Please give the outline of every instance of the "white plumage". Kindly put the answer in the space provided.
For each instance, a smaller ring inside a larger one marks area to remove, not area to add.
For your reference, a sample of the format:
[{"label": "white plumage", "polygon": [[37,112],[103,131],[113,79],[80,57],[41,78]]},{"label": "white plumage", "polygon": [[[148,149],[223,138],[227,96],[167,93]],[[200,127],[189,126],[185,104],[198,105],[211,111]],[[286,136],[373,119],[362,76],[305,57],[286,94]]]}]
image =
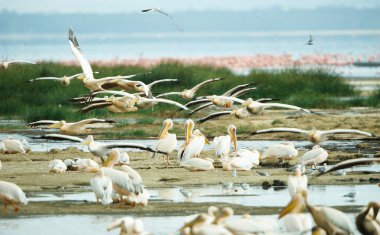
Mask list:
[{"label": "white plumage", "polygon": [[122,171],[127,172],[129,176],[133,185],[134,189],[137,194],[143,193],[143,181],[141,175],[136,171],[134,169],[127,165],[123,165],[122,167]]},{"label": "white plumage", "polygon": [[191,171],[204,171],[213,170],[214,168],[213,164],[213,160],[208,158],[207,159],[195,158],[192,158],[180,163],[180,167],[181,166]]},{"label": "white plumage", "polygon": [[289,176],[288,179],[288,190],[291,197],[293,197],[297,194],[296,193],[301,191],[302,190],[307,190],[307,188],[308,180],[306,175],[301,176],[301,169],[299,168],[297,168],[294,176]]},{"label": "white plumage", "polygon": [[107,205],[112,203],[113,202],[112,197],[112,181],[110,177],[104,175],[104,173],[103,168],[100,168],[98,172],[95,176],[90,179],[90,184],[98,203],[100,199],[102,203],[102,204]]},{"label": "white plumage", "polygon": [[306,214],[296,213],[292,214],[288,214],[282,218],[281,219],[281,223],[285,230],[285,231],[290,232],[302,232],[307,230],[312,227],[312,222]]},{"label": "white plumage", "polygon": [[146,233],[142,220],[133,218],[128,216],[129,217],[124,217],[120,219],[115,220],[112,224],[110,224],[107,228],[108,231],[112,230],[116,228],[120,228],[120,235],[138,235],[151,234],[147,232]]},{"label": "white plumage", "polygon": [[25,195],[25,194],[20,187],[13,183],[8,182],[4,181],[0,181],[0,199],[4,204],[4,209],[5,211],[8,205],[13,205],[14,210],[16,213],[20,210],[19,209],[18,205],[19,203],[27,205],[28,201]]},{"label": "white plumage", "polygon": [[293,144],[289,142],[285,142],[280,144],[268,147],[264,152],[263,154],[263,158],[271,158],[283,160],[289,160],[293,159],[298,155],[298,151],[297,150]]},{"label": "white plumage", "polygon": [[62,173],[66,171],[67,170],[67,166],[66,165],[62,160],[58,159],[53,159],[55,160],[51,160],[48,165],[49,171],[55,173]]},{"label": "white plumage", "polygon": [[5,151],[5,153],[12,153],[10,154],[17,153],[26,153],[27,151],[26,147],[20,140],[14,139],[11,137],[7,139],[5,139],[2,141],[4,145]]},{"label": "white plumage", "polygon": [[173,121],[170,119],[166,119],[163,123],[163,125],[161,131],[159,135],[158,140],[155,146],[156,150],[167,153],[167,159],[169,163],[169,155],[177,146],[177,139],[176,134],[171,133],[167,132],[173,127]]},{"label": "white plumage", "polygon": [[328,156],[328,152],[324,149],[319,146],[320,145],[317,145],[313,146],[312,150],[305,152],[301,159],[301,163],[304,165],[310,165],[314,166],[314,167],[323,162],[326,161],[326,160]]},{"label": "white plumage", "polygon": [[235,220],[230,220],[226,222],[225,227],[227,229],[234,234],[242,235],[245,234],[277,234],[273,232],[278,232],[278,223],[276,219],[268,218],[257,218],[253,219],[248,215],[243,216],[245,217]]},{"label": "white plumage", "polygon": [[227,129],[228,135],[224,136],[215,137],[213,141],[212,145],[215,151],[215,155],[218,157],[228,157],[230,152],[230,144],[233,140],[235,152],[237,150],[236,135],[236,126],[231,124],[227,127]]},{"label": "white plumage", "polygon": [[236,157],[241,158],[245,158],[249,159],[254,166],[258,166],[260,162],[260,155],[259,151],[255,149],[251,150],[245,149],[238,149],[237,154],[236,152]]},{"label": "white plumage", "polygon": [[254,165],[251,160],[251,159],[244,157],[235,157],[231,158],[221,158],[221,161],[223,166],[223,170],[229,171],[234,170],[249,171]]},{"label": "white plumage", "polygon": [[129,176],[128,173],[110,168],[106,167],[103,167],[104,175],[108,176],[111,178],[113,186],[114,191],[120,196],[120,203],[122,200],[122,196],[128,196],[134,193],[135,191]]},{"label": "white plumage", "polygon": [[347,214],[344,213],[336,209],[330,207],[322,206],[316,209],[331,223],[349,234],[355,234],[355,229],[354,231],[353,225]]},{"label": "white plumage", "polygon": [[76,161],[76,166],[77,164],[78,168],[79,171],[90,172],[94,173],[98,171],[99,167],[98,163],[91,159],[85,158],[87,159],[78,159],[78,161]]}]

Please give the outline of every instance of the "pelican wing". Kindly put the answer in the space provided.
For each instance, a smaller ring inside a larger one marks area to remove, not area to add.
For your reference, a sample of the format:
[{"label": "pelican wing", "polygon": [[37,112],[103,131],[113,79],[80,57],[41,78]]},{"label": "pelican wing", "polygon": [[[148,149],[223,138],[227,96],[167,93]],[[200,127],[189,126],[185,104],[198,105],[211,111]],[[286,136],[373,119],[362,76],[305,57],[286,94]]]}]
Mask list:
[{"label": "pelican wing", "polygon": [[94,118],[89,118],[91,119],[86,119],[79,121],[74,124],[74,126],[82,126],[90,124],[99,123],[115,123],[115,121],[111,120],[100,119]]},{"label": "pelican wing", "polygon": [[281,108],[292,109],[306,112],[307,113],[311,113],[311,111],[302,108],[297,106],[285,104],[277,103],[266,103],[261,105],[265,106],[263,107],[265,108],[274,107]]},{"label": "pelican wing", "polygon": [[358,130],[350,129],[335,129],[331,130],[325,131],[320,131],[322,135],[335,134],[341,134],[350,133],[364,135],[371,137],[375,137],[375,135],[371,133]]},{"label": "pelican wing", "polygon": [[42,80],[60,80],[63,78],[55,77],[41,77],[37,78],[28,80],[28,82],[32,82]]},{"label": "pelican wing", "polygon": [[160,98],[165,96],[176,95],[181,95],[181,92],[169,92],[167,93],[163,93],[156,96],[156,98]]},{"label": "pelican wing", "polygon": [[136,96],[124,91],[107,90],[105,91],[97,91],[90,94],[90,95],[105,94],[110,94],[119,95],[125,97],[132,98],[130,99],[136,98]]},{"label": "pelican wing", "polygon": [[186,107],[190,107],[196,105],[208,102],[210,102],[210,100],[208,99],[198,99],[191,101],[185,104]]},{"label": "pelican wing", "polygon": [[42,126],[54,124],[59,122],[60,121],[48,120],[39,120],[41,121],[32,122],[26,125],[29,127],[33,127]]},{"label": "pelican wing", "polygon": [[317,176],[322,175],[331,172],[339,170],[348,168],[359,165],[366,165],[374,163],[380,163],[380,158],[361,158],[357,159],[352,159],[341,162],[335,165],[335,166],[320,174]]},{"label": "pelican wing", "polygon": [[218,96],[215,95],[211,96],[207,96],[205,97],[211,100],[214,99],[222,99],[229,100],[242,104],[246,103],[244,102],[246,101],[235,97],[229,96]]},{"label": "pelican wing", "polygon": [[242,89],[243,89],[254,84],[255,83],[248,83],[250,84],[245,84],[239,85],[229,90],[222,94],[224,95],[221,96],[230,96],[239,91]]},{"label": "pelican wing", "polygon": [[251,135],[253,135],[265,133],[269,133],[284,132],[290,132],[295,133],[308,134],[308,132],[304,130],[296,128],[272,128],[268,129],[258,130],[251,133]]},{"label": "pelican wing", "polygon": [[152,82],[147,85],[150,90],[152,87],[153,86],[160,83],[169,82],[175,82],[179,80],[177,79],[160,79],[162,80],[157,80]]},{"label": "pelican wing", "polygon": [[43,139],[60,140],[67,140],[75,142],[82,142],[83,140],[83,139],[78,137],[66,135],[60,134],[47,134],[39,137],[35,137],[39,139]]},{"label": "pelican wing", "polygon": [[84,108],[82,108],[79,112],[79,113],[84,114],[94,109],[102,108],[107,107],[112,105],[112,102],[106,101],[107,102],[98,103],[89,105]]},{"label": "pelican wing", "polygon": [[195,93],[197,91],[203,86],[208,83],[219,81],[224,79],[222,78],[215,78],[213,79],[209,79],[198,84],[192,88],[189,90],[191,90]]},{"label": "pelican wing", "polygon": [[79,46],[79,44],[75,35],[73,31],[70,27],[69,32],[69,41],[71,49],[74,55],[75,55],[79,62],[85,75],[88,79],[94,79],[93,72],[93,71],[90,64],[86,58],[84,56]]},{"label": "pelican wing", "polygon": [[105,147],[106,145],[107,149],[118,148],[134,148],[143,150],[156,153],[166,154],[168,154],[154,149],[148,146],[142,144],[128,143],[105,143]]},{"label": "pelican wing", "polygon": [[134,191],[132,183],[128,173],[110,168],[106,167],[101,168],[103,169],[105,175],[110,177],[112,181],[112,183],[126,190],[131,193],[135,192]]},{"label": "pelican wing", "polygon": [[147,99],[155,102],[165,103],[175,105],[179,107],[184,110],[188,110],[189,109],[185,106],[175,101],[166,99],[159,98],[156,98],[152,99]]},{"label": "pelican wing", "polygon": [[189,113],[188,117],[201,110],[205,108],[214,105],[212,104],[214,103],[210,102],[208,103],[207,103],[198,107],[191,112]]},{"label": "pelican wing", "polygon": [[233,97],[237,97],[249,92],[258,89],[255,87],[250,87],[252,88],[248,88],[238,91],[231,95]]},{"label": "pelican wing", "polygon": [[261,98],[255,101],[258,102],[263,103],[270,102],[276,100],[280,100],[277,98]]},{"label": "pelican wing", "polygon": [[219,112],[213,113],[205,117],[198,120],[197,123],[198,124],[200,124],[209,120],[222,116],[231,114],[231,111],[221,111],[223,112]]},{"label": "pelican wing", "polygon": [[37,64],[35,62],[24,60],[15,60],[13,61],[9,61],[6,63],[10,64],[14,63],[27,64]]}]

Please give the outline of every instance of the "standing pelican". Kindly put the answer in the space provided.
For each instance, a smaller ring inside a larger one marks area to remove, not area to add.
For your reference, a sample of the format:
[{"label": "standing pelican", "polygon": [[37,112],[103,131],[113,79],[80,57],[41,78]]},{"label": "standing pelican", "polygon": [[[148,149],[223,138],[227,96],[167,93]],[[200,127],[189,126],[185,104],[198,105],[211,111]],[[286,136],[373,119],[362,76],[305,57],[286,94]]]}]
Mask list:
[{"label": "standing pelican", "polygon": [[181,148],[178,152],[178,161],[181,162],[185,161],[193,157],[199,157],[202,150],[206,142],[208,145],[209,143],[206,137],[197,129],[193,132],[194,126],[194,122],[190,119],[188,119],[185,123],[185,133],[186,139],[185,143],[181,146]]},{"label": "standing pelican", "polygon": [[7,211],[7,207],[8,205],[12,205],[16,214],[19,210],[19,208],[18,204],[20,203],[26,205],[28,204],[28,201],[25,195],[25,194],[20,187],[13,183],[8,182],[4,181],[0,181],[0,201],[2,201],[4,205],[4,213],[8,212]]},{"label": "standing pelican", "polygon": [[284,216],[289,213],[299,213],[304,203],[311,214],[317,226],[325,230],[329,234],[354,234],[354,230],[351,222],[348,216],[344,213],[336,209],[324,206],[316,207],[313,206],[308,203],[307,196],[308,194],[306,190],[301,190],[296,194],[288,205],[279,213],[279,218],[285,217]]},{"label": "standing pelican", "polygon": [[363,135],[371,137],[375,137],[375,135],[370,133],[358,130],[350,129],[336,129],[324,131],[317,130],[314,126],[311,130],[304,130],[296,128],[273,128],[260,130],[252,132],[251,135],[261,134],[266,133],[287,132],[297,133],[302,134],[307,136],[309,140],[310,141],[315,144],[317,144],[327,139],[326,137],[327,135],[336,134],[354,134]]},{"label": "standing pelican", "polygon": [[46,127],[51,128],[58,128],[63,134],[70,135],[77,135],[82,134],[88,132],[86,128],[87,125],[97,123],[115,123],[114,121],[94,118],[89,118],[91,119],[86,119],[76,122],[67,122],[63,120],[61,121],[46,120],[42,120],[34,122],[28,124],[29,127],[33,127],[49,125]]},{"label": "standing pelican", "polygon": [[[356,226],[361,233],[367,235],[379,235],[380,233],[380,221],[376,219],[380,208],[380,203],[378,202],[369,202],[366,208],[359,213],[356,217]],[[372,208],[373,213],[371,216],[370,212]]]},{"label": "standing pelican", "polygon": [[103,205],[107,205],[112,203],[113,202],[112,197],[112,182],[111,178],[105,175],[104,172],[103,168],[100,168],[97,174],[90,179],[90,184],[93,191],[95,195],[97,202],[101,201]]},{"label": "standing pelican", "polygon": [[164,154],[164,163],[165,161],[165,157],[167,157],[167,162],[170,163],[169,156],[170,153],[175,149],[177,145],[177,141],[176,134],[167,132],[173,128],[173,121],[170,119],[166,119],[163,123],[163,125],[159,135],[158,140],[155,146],[155,147],[158,151],[165,152],[166,156]]},{"label": "standing pelican", "polygon": [[293,143],[289,142],[285,142],[275,145],[273,145],[269,147],[264,151],[263,156],[263,160],[264,158],[275,159],[279,159],[281,163],[282,162],[285,160],[291,160],[295,158],[298,154],[298,150],[295,147]]},{"label": "standing pelican", "polygon": [[37,64],[34,62],[23,60],[15,60],[13,61],[1,61],[0,64],[0,68],[2,68],[6,69],[10,66],[8,65],[15,64]]},{"label": "standing pelican", "polygon": [[41,81],[46,80],[54,80],[58,82],[64,86],[69,86],[71,81],[72,80],[77,78],[81,76],[85,76],[84,73],[78,73],[70,76],[56,77],[41,77],[33,79],[31,79],[27,82]]},{"label": "standing pelican", "polygon": [[301,159],[301,163],[304,165],[310,165],[315,169],[317,165],[327,160],[328,154],[328,152],[324,149],[319,146],[320,145],[317,145],[313,146],[312,150],[305,152]]},{"label": "standing pelican", "polygon": [[212,143],[212,145],[215,151],[215,155],[220,158],[221,157],[228,157],[230,152],[230,143],[233,141],[235,153],[237,150],[237,144],[236,131],[237,129],[235,125],[231,124],[227,127],[227,129],[228,135],[224,136],[214,137],[214,139]]},{"label": "standing pelican", "polygon": [[290,175],[288,178],[287,184],[288,186],[288,190],[291,197],[294,197],[298,191],[305,190],[307,190],[308,180],[307,176],[305,175],[302,176],[301,170],[300,167],[297,167],[295,171],[295,175],[294,176]]},{"label": "standing pelican", "polygon": [[185,99],[192,99],[197,91],[203,86],[208,83],[219,81],[223,79],[224,78],[213,78],[215,79],[210,79],[202,82],[190,89],[186,89],[180,92],[170,92],[161,94],[156,96],[158,98],[171,95],[178,95]]}]

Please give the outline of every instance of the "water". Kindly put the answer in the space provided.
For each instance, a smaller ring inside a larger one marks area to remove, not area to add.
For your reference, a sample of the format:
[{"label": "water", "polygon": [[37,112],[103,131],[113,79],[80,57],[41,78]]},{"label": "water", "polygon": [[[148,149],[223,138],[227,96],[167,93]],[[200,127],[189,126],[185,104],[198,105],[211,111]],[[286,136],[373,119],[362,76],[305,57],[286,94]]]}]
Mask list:
[{"label": "water", "polygon": [[[190,201],[196,203],[210,203],[214,202],[236,204],[245,206],[264,207],[283,207],[290,201],[290,197],[287,188],[272,188],[265,190],[259,186],[251,186],[246,192],[241,188],[239,183],[235,185],[231,191],[223,190],[221,186],[212,185],[200,187],[186,187],[193,195],[187,199],[180,193],[180,188],[170,188],[148,189],[151,196],[150,201],[168,201],[177,202]],[[338,206],[358,206],[365,205],[370,201],[377,201],[380,194],[380,188],[375,185],[326,185],[324,186],[310,186],[308,190],[310,203],[315,205]],[[83,201],[96,202],[93,192],[85,192],[83,193],[65,193],[45,194],[47,193],[28,194],[28,201],[68,201],[79,202]],[[357,192],[358,196],[353,199],[343,196],[351,192]]]}]

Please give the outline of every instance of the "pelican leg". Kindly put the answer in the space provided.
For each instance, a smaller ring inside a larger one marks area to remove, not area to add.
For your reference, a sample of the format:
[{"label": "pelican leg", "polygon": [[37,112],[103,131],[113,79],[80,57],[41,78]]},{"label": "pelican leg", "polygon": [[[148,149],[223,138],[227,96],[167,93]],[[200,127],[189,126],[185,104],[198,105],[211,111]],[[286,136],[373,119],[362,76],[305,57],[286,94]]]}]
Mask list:
[{"label": "pelican leg", "polygon": [[4,204],[3,213],[6,214],[7,212],[7,208],[8,204],[5,202]]},{"label": "pelican leg", "polygon": [[14,209],[15,214],[16,213],[18,213],[20,208],[19,207],[17,203],[16,202],[12,202],[12,205]]}]

